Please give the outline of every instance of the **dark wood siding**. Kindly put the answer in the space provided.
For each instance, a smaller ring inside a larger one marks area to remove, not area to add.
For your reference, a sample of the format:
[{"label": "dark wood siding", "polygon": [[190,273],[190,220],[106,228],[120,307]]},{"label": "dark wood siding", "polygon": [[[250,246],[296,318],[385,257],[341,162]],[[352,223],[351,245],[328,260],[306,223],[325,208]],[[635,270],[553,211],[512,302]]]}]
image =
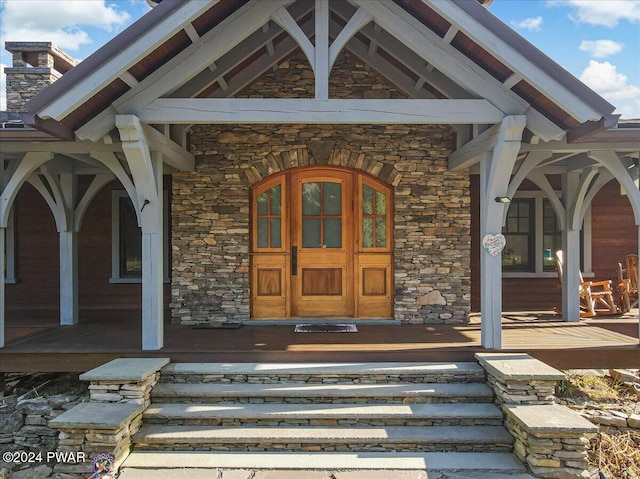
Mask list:
[{"label": "dark wood siding", "polygon": [[23,308],[38,309],[59,309],[59,241],[54,219],[48,206],[40,194],[30,184],[25,184],[18,193],[14,206],[15,216],[15,236],[16,248],[15,255],[17,284],[5,286],[6,297],[5,302],[7,311]]},{"label": "dark wood siding", "polygon": [[[595,280],[610,279],[616,282],[616,263],[624,261],[625,254],[637,253],[637,231],[631,206],[627,197],[620,194],[620,187],[617,181],[612,180],[596,196],[592,204],[592,268]],[[556,278],[504,278],[503,283],[503,311],[550,310],[561,305],[561,292]],[[471,269],[472,273],[472,311],[480,311],[480,299],[479,198],[479,175],[471,175],[472,219],[471,235],[472,243]],[[532,189],[530,185],[523,185],[523,189]],[[555,187],[559,186],[557,178],[553,182]]]},{"label": "dark wood siding", "polygon": [[[28,184],[21,189],[16,199],[16,267],[17,285],[6,285],[6,311],[44,309],[56,315],[59,310],[59,240],[52,214],[47,205],[38,192]],[[123,190],[117,181],[105,187],[95,198],[86,213],[78,239],[79,279],[79,305],[81,310],[102,309],[135,309],[141,307],[141,284],[110,284],[111,272],[111,207],[112,189]],[[165,287],[165,303],[168,308],[170,289],[168,283]],[[84,191],[88,178],[81,178],[80,191]]]}]

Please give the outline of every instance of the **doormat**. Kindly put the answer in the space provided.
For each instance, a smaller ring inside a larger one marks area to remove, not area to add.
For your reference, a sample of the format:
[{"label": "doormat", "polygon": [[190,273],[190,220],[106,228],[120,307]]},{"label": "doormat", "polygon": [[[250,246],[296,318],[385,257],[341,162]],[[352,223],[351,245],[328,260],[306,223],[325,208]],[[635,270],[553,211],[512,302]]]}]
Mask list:
[{"label": "doormat", "polygon": [[297,333],[357,333],[358,331],[356,325],[352,324],[299,324],[295,326],[294,332]]}]

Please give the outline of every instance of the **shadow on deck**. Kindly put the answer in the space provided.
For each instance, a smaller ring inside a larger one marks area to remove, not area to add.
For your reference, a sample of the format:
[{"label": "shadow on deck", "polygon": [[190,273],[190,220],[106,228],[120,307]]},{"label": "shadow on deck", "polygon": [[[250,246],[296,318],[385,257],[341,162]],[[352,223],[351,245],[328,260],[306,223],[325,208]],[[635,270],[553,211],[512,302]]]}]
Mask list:
[{"label": "shadow on deck", "polygon": [[[251,362],[430,361],[471,361],[475,352],[488,351],[480,347],[480,319],[478,314],[472,315],[468,325],[358,325],[359,333],[294,333],[293,325],[279,326],[246,325],[238,329],[195,329],[189,326],[165,325],[164,346],[161,351],[141,351],[141,323],[139,311],[92,311],[82,313],[79,325],[59,326],[53,314],[34,312],[19,318],[15,317],[7,319],[6,347],[0,350],[0,372],[76,372],[85,371],[118,357],[168,357],[175,362]],[[543,312],[503,313],[503,352],[525,352],[560,369],[579,368],[636,367],[640,362],[640,348],[638,344],[638,313],[636,309],[632,315],[583,320],[579,323],[565,323],[556,314]]]}]

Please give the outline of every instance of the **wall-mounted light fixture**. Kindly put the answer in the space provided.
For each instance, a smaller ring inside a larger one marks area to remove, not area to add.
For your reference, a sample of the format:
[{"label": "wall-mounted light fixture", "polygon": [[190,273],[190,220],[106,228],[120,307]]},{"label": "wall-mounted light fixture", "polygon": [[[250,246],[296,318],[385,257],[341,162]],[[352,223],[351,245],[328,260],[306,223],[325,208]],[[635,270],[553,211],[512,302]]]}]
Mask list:
[{"label": "wall-mounted light fixture", "polygon": [[501,203],[506,204],[511,202],[511,200],[509,197],[505,196],[499,196],[495,198],[495,200],[497,203]]}]

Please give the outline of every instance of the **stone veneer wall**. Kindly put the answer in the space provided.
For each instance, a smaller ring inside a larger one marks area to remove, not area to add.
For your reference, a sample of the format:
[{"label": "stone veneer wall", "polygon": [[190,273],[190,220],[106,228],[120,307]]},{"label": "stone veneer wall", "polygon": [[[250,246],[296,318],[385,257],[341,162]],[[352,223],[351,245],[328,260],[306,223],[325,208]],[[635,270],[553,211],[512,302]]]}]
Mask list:
[{"label": "stone veneer wall", "polygon": [[[447,159],[454,146],[454,134],[449,126],[365,125],[209,125],[193,127],[191,150],[196,156],[196,172],[174,172],[172,192],[172,317],[174,323],[237,321],[249,318],[249,235],[250,185],[271,173],[291,167],[341,161],[342,166],[355,166],[395,185],[395,318],[407,323],[442,322],[466,322],[470,308],[470,202],[468,173],[448,172]],[[331,98],[403,98],[402,94],[345,53],[338,61],[332,73],[330,92]],[[313,95],[313,76],[306,61],[293,56],[237,97],[308,97]]]}]

